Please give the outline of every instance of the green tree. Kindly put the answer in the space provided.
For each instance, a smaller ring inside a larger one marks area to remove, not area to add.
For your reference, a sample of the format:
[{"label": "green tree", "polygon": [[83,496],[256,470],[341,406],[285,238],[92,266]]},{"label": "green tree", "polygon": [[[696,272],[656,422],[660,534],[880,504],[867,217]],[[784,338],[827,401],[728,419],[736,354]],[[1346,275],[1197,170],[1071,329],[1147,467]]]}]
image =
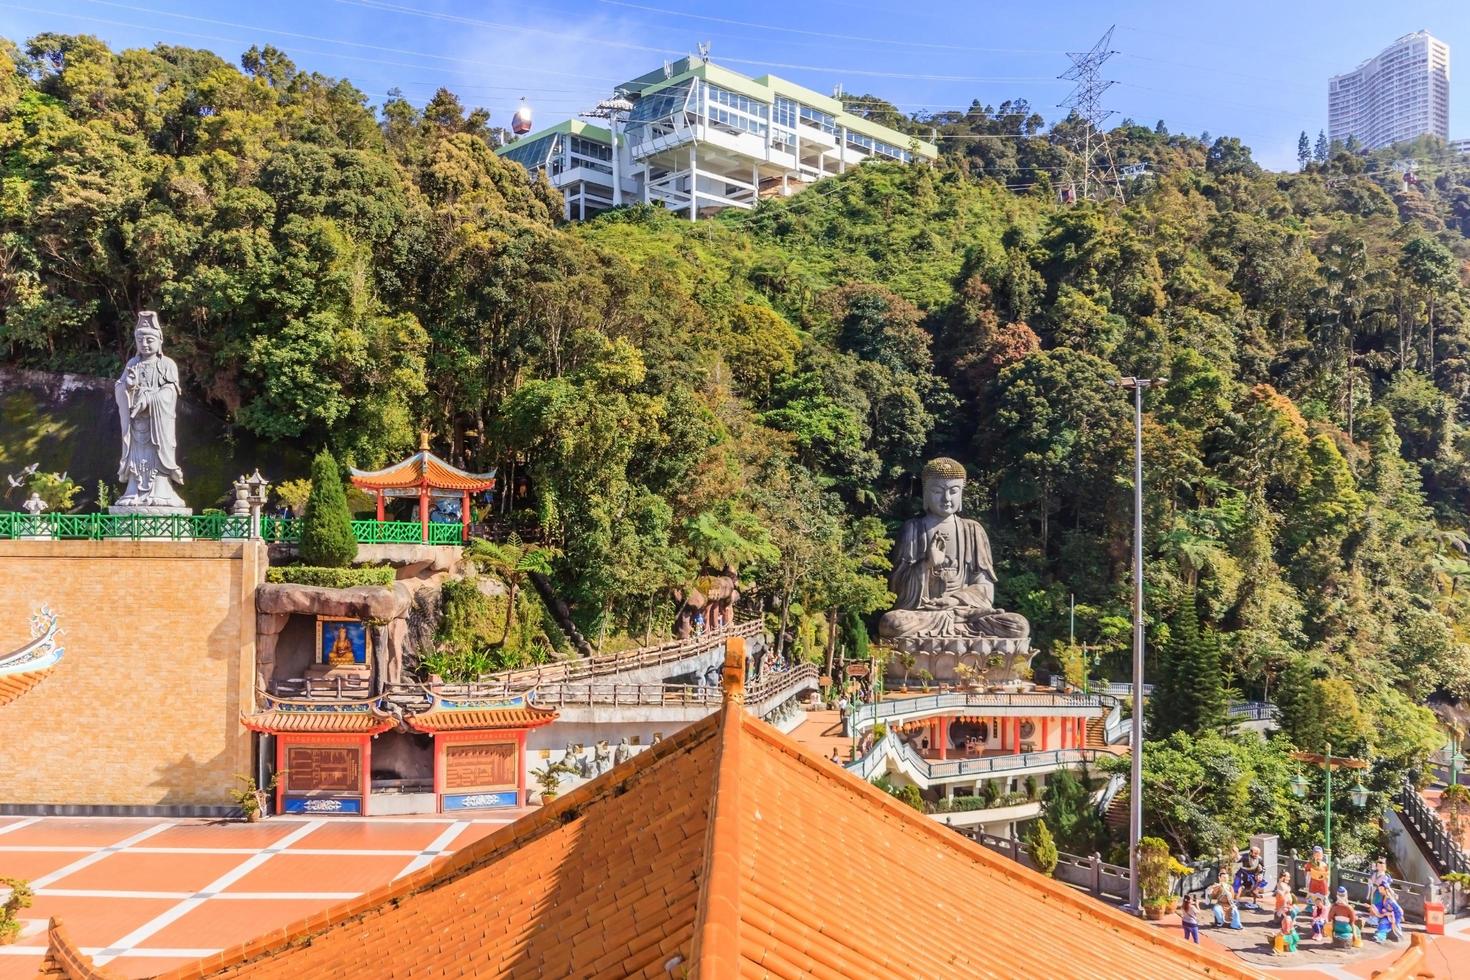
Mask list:
[{"label": "green tree", "polygon": [[505,625],[499,642],[503,645],[508,642],[513,626],[518,594],[531,576],[537,574],[548,576],[553,572],[552,563],[557,554],[553,549],[524,542],[513,533],[506,542],[498,543],[481,539],[473,539],[464,557],[502,580],[508,591]]},{"label": "green tree", "polygon": [[357,542],[353,531],[339,466],[331,454],[324,450],[314,458],[311,469],[311,489],[302,518],[299,551],[302,560],[309,565],[324,567],[348,567],[357,556]]},{"label": "green tree", "polygon": [[1297,148],[1297,157],[1299,166],[1299,170],[1305,170],[1307,166],[1312,160],[1312,151],[1311,144],[1305,130],[1300,132]]},{"label": "green tree", "polygon": [[1047,877],[1052,877],[1059,859],[1058,849],[1044,818],[1035,821],[1026,842],[1026,852],[1038,872]]},{"label": "green tree", "polygon": [[1313,154],[1314,160],[1319,163],[1326,163],[1330,156],[1330,152],[1328,140],[1324,131],[1320,130],[1315,142]]},{"label": "green tree", "polygon": [[1080,774],[1070,769],[1062,769],[1050,775],[1042,796],[1042,819],[1055,830],[1056,846],[1067,853],[1086,856],[1101,850],[1106,839],[1106,829],[1087,785],[1089,776],[1085,768]]}]

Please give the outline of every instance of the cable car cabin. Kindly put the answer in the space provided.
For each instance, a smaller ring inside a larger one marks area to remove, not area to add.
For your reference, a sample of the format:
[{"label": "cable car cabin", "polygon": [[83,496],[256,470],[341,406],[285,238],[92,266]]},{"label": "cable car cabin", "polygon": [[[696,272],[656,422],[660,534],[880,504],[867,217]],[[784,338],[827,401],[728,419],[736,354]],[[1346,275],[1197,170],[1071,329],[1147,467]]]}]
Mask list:
[{"label": "cable car cabin", "polygon": [[523,100],[514,114],[511,129],[516,136],[522,136],[531,131],[533,127],[533,115],[531,107]]}]

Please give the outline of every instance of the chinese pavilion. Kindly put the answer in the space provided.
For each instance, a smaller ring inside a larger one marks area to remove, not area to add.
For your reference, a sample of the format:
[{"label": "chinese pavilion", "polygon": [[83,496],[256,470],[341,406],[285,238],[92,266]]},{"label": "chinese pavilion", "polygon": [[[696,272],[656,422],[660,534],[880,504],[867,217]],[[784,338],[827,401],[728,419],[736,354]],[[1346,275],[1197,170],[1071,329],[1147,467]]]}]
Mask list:
[{"label": "chinese pavilion", "polygon": [[421,434],[420,450],[405,460],[383,469],[371,471],[351,469],[351,483],[375,496],[377,521],[385,521],[385,497],[417,497],[423,543],[429,541],[429,513],[432,499],[459,499],[464,540],[469,536],[471,495],[495,488],[496,471],[473,474],[452,465],[429,450],[427,432]]}]

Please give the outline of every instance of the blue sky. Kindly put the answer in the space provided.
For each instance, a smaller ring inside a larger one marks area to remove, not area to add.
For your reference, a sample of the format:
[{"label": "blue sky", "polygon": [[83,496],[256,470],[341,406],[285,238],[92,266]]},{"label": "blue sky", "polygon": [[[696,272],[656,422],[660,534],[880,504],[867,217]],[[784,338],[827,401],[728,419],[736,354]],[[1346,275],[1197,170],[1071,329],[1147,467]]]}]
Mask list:
[{"label": "blue sky", "polygon": [[274,43],[305,68],[352,79],[376,104],[394,86],[420,105],[442,84],[505,125],[522,95],[533,104],[538,125],[554,122],[594,103],[614,85],[711,41],[711,60],[753,75],[775,73],[827,93],[840,83],[848,93],[871,92],[913,111],[1024,97],[1050,121],[1070,87],[1054,78],[1067,67],[1065,51],[1087,50],[1110,25],[1117,24],[1105,76],[1116,80],[1105,105],[1150,126],[1162,117],[1172,130],[1239,135],[1267,167],[1294,167],[1297,133],[1326,128],[1326,77],[1356,65],[1401,35],[1424,27],[1451,45],[1451,137],[1470,137],[1470,82],[1458,78],[1457,59],[1470,57],[1470,4],[1463,0],[1336,0],[1245,0],[1208,4],[1178,0],[1118,0],[1109,4],[1056,0],[1046,4],[875,0],[733,0],[724,4],[671,0],[252,0],[7,0],[0,4],[0,34],[19,41],[45,30],[94,33],[118,47],[171,43],[209,48],[232,61],[252,43]]}]

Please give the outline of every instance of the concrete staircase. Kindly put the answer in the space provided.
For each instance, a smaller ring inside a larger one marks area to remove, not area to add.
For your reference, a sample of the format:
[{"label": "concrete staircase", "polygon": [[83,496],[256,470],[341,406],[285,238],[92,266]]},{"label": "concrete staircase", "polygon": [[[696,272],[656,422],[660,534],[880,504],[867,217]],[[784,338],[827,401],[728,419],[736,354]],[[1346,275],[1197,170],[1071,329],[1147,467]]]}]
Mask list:
[{"label": "concrete staircase", "polygon": [[1104,820],[1109,829],[1126,837],[1129,827],[1129,798],[1126,787],[1116,794],[1110,804],[1104,816]]},{"label": "concrete staircase", "polygon": [[1105,736],[1105,719],[1100,718],[1089,718],[1086,723],[1086,734],[1085,748],[1106,748],[1107,744]]}]

